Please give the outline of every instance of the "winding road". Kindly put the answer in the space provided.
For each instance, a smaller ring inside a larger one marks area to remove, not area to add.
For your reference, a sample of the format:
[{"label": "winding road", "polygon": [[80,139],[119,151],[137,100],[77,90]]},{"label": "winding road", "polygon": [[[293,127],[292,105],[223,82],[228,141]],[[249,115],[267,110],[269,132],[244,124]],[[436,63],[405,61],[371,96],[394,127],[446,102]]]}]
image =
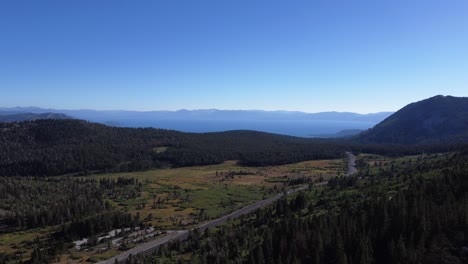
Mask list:
[{"label": "winding road", "polygon": [[[107,264],[122,263],[131,255],[149,255],[155,252],[160,246],[172,241],[180,240],[181,241],[187,239],[189,234],[189,230],[182,230],[178,231],[172,231],[163,237],[141,244],[131,249],[109,259],[97,263],[100,264]],[[219,225],[231,219],[237,218],[241,216],[252,212],[260,208],[271,204],[285,195],[289,195],[308,188],[308,186],[301,186],[301,187],[287,191],[286,193],[279,193],[270,198],[256,202],[222,217],[218,218],[206,223],[202,224],[197,227],[200,232],[202,232],[208,228]],[[356,172],[355,165],[355,156],[350,152],[346,152],[348,159],[348,171],[345,176],[350,176]],[[326,185],[326,181],[315,184],[319,186]]]},{"label": "winding road", "polygon": [[350,176],[357,172],[356,171],[355,164],[356,166],[356,160],[355,155],[350,152],[346,152],[346,154],[348,158],[348,170],[345,176]]}]

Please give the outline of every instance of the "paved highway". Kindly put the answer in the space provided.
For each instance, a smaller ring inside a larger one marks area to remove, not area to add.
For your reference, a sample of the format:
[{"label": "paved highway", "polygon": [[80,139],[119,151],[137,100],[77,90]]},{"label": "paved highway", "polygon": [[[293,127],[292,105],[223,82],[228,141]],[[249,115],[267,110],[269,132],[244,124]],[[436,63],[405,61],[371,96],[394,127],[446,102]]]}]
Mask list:
[{"label": "paved highway", "polygon": [[346,176],[350,176],[356,173],[355,162],[355,156],[350,152],[346,152],[346,154],[348,158],[348,173],[347,171]]},{"label": "paved highway", "polygon": [[[122,263],[131,255],[149,255],[156,251],[160,246],[172,241],[179,240],[181,241],[187,239],[190,230],[181,230],[179,231],[171,231],[165,236],[139,245],[133,248],[107,260],[98,262],[98,264],[111,264],[118,263]],[[280,193],[268,199],[259,201],[229,214],[198,226],[199,231],[202,232],[206,229],[212,227],[219,225],[231,219],[237,218],[243,215],[247,214],[260,208],[268,205],[279,199],[285,195],[284,193]],[[350,152],[346,152],[348,159],[348,171],[346,176],[350,176],[356,172],[355,165],[355,156]],[[308,188],[308,186],[303,186],[287,191],[286,196]],[[318,186],[326,185],[327,181],[315,184]]]},{"label": "paved highway", "polygon": [[[170,241],[181,240],[185,240],[188,236],[189,230],[182,230],[178,231],[172,231],[165,236],[139,245],[133,248],[107,260],[98,262],[98,264],[113,264],[117,262],[122,263],[131,255],[135,255],[140,254],[145,255],[149,255],[157,250],[160,246],[169,242]],[[255,210],[270,204],[284,196],[284,193],[280,193],[268,199],[260,201],[240,209],[234,212],[224,216],[203,224],[197,227],[202,233],[205,229],[219,225],[231,219],[237,218],[241,216],[249,213]],[[287,195],[289,195],[304,189],[308,188],[308,186],[302,186],[292,190],[287,191]]]}]

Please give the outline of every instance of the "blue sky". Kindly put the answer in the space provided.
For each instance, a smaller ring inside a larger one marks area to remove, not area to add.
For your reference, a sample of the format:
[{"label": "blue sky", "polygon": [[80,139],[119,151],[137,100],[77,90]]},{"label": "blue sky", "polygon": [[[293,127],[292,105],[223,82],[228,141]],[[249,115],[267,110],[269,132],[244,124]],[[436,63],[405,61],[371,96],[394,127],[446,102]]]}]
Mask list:
[{"label": "blue sky", "polygon": [[201,0],[133,1],[75,0],[67,1],[5,0],[0,2],[0,107],[33,106],[68,109],[92,108],[97,109],[157,110],[196,109],[214,108],[225,109],[295,110],[314,112],[334,110],[364,113],[399,109],[408,103],[439,94],[468,97],[468,0],[433,0],[349,1],[327,0],[305,1]]}]

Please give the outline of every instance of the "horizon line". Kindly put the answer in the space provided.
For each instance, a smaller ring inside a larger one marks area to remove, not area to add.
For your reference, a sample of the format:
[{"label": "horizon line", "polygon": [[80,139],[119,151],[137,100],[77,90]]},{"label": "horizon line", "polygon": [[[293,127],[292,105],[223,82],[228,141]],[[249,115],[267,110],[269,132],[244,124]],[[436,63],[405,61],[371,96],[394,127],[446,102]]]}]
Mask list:
[{"label": "horizon line", "polygon": [[364,115],[384,113],[393,113],[398,110],[389,111],[385,111],[369,112],[365,113],[348,111],[333,111],[335,110],[313,112],[309,112],[297,110],[274,110],[252,109],[229,109],[209,108],[189,109],[183,108],[176,110],[140,110],[118,109],[97,109],[85,108],[69,109],[53,108],[49,108],[34,106],[15,106],[13,107],[0,107],[0,109],[25,109],[30,108],[43,110],[62,111],[84,111],[107,112],[136,112],[140,113],[163,112],[169,112],[194,111],[233,111],[256,112],[280,112],[293,113],[310,114],[333,113],[347,113]]}]

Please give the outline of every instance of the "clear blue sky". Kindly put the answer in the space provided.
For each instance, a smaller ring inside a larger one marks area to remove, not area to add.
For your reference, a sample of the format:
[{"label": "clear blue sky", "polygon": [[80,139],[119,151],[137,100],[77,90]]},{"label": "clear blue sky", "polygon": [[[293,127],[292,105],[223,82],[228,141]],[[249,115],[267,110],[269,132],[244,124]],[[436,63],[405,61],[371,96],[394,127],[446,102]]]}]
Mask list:
[{"label": "clear blue sky", "polygon": [[99,109],[162,110],[218,108],[233,109],[296,110],[311,112],[332,110],[364,113],[398,109],[408,103],[439,94],[461,96],[468,96],[468,0],[439,0],[339,1],[335,0],[281,1],[226,0],[108,1],[98,0],[42,1],[4,0],[0,2],[0,107],[33,106],[68,109],[90,108]]}]

